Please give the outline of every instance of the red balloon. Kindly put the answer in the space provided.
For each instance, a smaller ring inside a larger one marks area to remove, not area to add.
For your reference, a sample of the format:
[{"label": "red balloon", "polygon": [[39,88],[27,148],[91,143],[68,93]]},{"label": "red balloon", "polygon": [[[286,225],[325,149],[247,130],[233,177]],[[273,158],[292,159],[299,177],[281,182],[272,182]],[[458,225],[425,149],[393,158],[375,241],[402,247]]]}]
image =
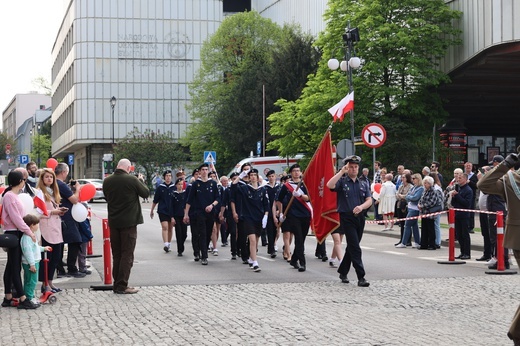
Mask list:
[{"label": "red balloon", "polygon": [[374,191],[379,194],[381,190],[382,184],[380,183],[375,183],[374,186]]},{"label": "red balloon", "polygon": [[57,160],[53,158],[49,158],[46,163],[46,167],[52,169],[53,171],[58,164],[58,162]]},{"label": "red balloon", "polygon": [[79,197],[80,201],[83,202],[91,200],[95,195],[96,191],[96,187],[92,184],[90,183],[82,186],[80,190]]}]

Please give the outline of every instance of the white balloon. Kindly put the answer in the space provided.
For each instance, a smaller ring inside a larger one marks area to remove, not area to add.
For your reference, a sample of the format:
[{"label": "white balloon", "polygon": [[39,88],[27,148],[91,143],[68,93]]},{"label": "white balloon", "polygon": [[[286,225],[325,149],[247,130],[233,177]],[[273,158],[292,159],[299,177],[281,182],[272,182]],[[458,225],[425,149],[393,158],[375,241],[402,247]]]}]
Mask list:
[{"label": "white balloon", "polygon": [[18,196],[24,207],[25,213],[24,215],[26,215],[30,213],[34,208],[34,203],[33,199],[29,194],[25,193],[22,193],[18,195]]},{"label": "white balloon", "polygon": [[86,208],[83,204],[79,203],[75,204],[74,204],[71,211],[72,216],[74,219],[74,220],[78,222],[82,222],[86,220],[87,216],[88,213]]}]

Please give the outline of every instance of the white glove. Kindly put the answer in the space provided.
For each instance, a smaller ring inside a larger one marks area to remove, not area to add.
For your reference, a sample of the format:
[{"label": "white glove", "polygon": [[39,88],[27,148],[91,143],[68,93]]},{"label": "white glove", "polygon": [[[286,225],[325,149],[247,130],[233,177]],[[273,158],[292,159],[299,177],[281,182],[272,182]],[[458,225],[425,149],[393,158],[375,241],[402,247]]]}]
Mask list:
[{"label": "white glove", "polygon": [[239,178],[242,179],[247,176],[247,175],[249,171],[249,170],[245,171],[244,171],[239,174]]},{"label": "white glove", "polygon": [[283,222],[285,219],[284,215],[282,214],[284,213],[280,213],[279,216],[279,222]]},{"label": "white glove", "polygon": [[266,228],[268,220],[268,216],[266,215],[264,215],[262,221],[262,228]]},{"label": "white glove", "polygon": [[302,193],[301,189],[297,189],[299,190],[294,190],[293,192],[293,196],[295,197],[299,197],[303,195],[303,191]]}]

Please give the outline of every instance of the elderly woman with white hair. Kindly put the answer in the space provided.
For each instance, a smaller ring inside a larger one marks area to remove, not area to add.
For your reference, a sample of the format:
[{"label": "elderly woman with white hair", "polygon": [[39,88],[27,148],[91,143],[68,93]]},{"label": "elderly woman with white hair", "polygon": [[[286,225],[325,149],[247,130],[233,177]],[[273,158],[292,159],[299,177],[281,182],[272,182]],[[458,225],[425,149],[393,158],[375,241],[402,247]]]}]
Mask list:
[{"label": "elderly woman with white hair", "polygon": [[[424,191],[418,203],[418,207],[421,215],[425,215],[441,211],[443,202],[442,193],[438,190],[434,188],[434,179],[430,176],[423,177],[423,183]],[[429,250],[436,250],[435,235],[435,216],[423,216],[421,219],[421,241],[419,249],[422,250],[428,249]]]}]

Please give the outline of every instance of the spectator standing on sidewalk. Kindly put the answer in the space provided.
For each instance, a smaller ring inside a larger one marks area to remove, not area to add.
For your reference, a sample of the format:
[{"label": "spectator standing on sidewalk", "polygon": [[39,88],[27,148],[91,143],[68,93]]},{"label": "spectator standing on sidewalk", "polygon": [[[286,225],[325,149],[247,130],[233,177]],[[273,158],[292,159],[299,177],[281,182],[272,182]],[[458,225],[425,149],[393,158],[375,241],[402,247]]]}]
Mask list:
[{"label": "spectator standing on sidewalk", "polygon": [[355,155],[346,157],[343,161],[344,165],[338,173],[327,182],[327,187],[337,193],[337,210],[340,215],[340,227],[345,235],[347,244],[346,250],[342,261],[338,269],[339,277],[344,284],[349,282],[347,276],[351,266],[355,269],[358,279],[358,286],[363,287],[368,287],[369,283],[365,278],[365,271],[362,260],[362,251],[359,245],[362,237],[365,225],[365,215],[364,210],[368,209],[372,204],[372,199],[369,185],[364,181],[357,179],[359,167],[361,159]]},{"label": "spectator standing on sidewalk", "polygon": [[[481,234],[483,238],[483,255],[479,258],[475,261],[490,261],[492,257],[491,241],[489,229],[489,214],[483,212],[488,211],[487,203],[489,195],[484,193],[479,190],[478,208],[481,212],[479,214],[479,218],[481,229]],[[487,171],[488,172],[490,168],[489,166],[484,166],[479,171],[477,175],[479,181]],[[496,237],[495,242],[496,244]]]},{"label": "spectator standing on sidewalk", "polygon": [[[492,170],[484,175],[477,185],[478,188],[485,193],[498,195],[505,199],[507,204],[508,212],[505,225],[506,229],[504,237],[504,247],[513,249],[514,255],[518,264],[520,264],[520,212],[520,185],[519,158],[518,154],[510,154],[499,164]],[[520,345],[520,306],[516,312],[507,336],[513,341],[515,345]],[[520,152],[520,145],[516,150]]]},{"label": "spectator standing on sidewalk", "polygon": [[[71,187],[65,183],[69,173],[69,166],[65,163],[59,163],[55,168],[55,173],[61,199],[60,207],[67,208],[67,210],[62,217],[63,222],[66,226],[62,227],[63,241],[68,244],[67,265],[67,275],[77,278],[82,278],[86,276],[86,273],[81,273],[76,265],[81,248],[82,239],[78,224],[72,216],[72,209],[73,205],[79,202],[80,185],[71,179],[70,183]],[[76,186],[74,193],[70,188]]]},{"label": "spectator standing on sidewalk", "polygon": [[[471,241],[469,233],[469,221],[470,213],[467,211],[455,211],[455,229],[456,237],[459,243],[461,254],[456,258],[465,259],[471,259]],[[473,202],[473,193],[467,182],[468,182],[467,174],[463,173],[457,177],[457,183],[454,190],[450,192],[452,199],[452,204],[453,208],[462,209],[469,209]]]},{"label": "spectator standing on sidewalk", "polygon": [[[36,236],[23,220],[25,209],[21,201],[17,196],[25,185],[25,181],[23,177],[23,173],[18,171],[10,171],[7,177],[8,186],[2,195],[2,217],[4,233],[14,235],[20,240],[23,234],[30,236],[32,241],[36,242]],[[4,288],[4,298],[1,307],[13,307],[13,294],[12,292],[13,286],[19,296],[19,302],[18,309],[34,309],[39,306],[35,304],[24,294],[21,277],[22,261],[22,251],[19,241],[15,247],[8,248],[7,253],[7,260],[3,276]]]},{"label": "spectator standing on sidewalk", "polygon": [[131,270],[134,260],[134,253],[137,237],[137,225],[143,223],[143,216],[139,197],[146,198],[150,195],[150,190],[133,175],[129,174],[131,169],[131,162],[127,159],[121,159],[118,164],[114,173],[105,179],[103,183],[103,190],[107,201],[108,217],[108,222],[110,229],[110,237],[113,261],[113,268],[112,272],[114,280],[113,291],[118,294],[133,294],[138,292],[138,290],[128,285]]}]

